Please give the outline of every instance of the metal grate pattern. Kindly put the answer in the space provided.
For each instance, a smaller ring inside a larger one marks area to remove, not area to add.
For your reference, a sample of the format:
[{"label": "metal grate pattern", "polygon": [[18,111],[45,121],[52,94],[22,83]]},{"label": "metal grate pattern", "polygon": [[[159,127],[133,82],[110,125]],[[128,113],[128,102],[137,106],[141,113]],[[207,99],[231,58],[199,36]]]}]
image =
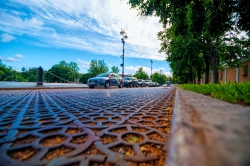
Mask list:
[{"label": "metal grate pattern", "polygon": [[[146,162],[165,163],[166,157],[159,159],[159,154],[167,155],[167,143],[170,132],[170,127],[173,108],[173,101],[175,92],[175,88],[140,88],[136,89],[79,89],[71,90],[67,89],[59,90],[18,90],[0,91],[0,154],[1,164],[6,165],[113,165],[135,165],[138,163]],[[149,147],[154,150],[149,151]]]}]

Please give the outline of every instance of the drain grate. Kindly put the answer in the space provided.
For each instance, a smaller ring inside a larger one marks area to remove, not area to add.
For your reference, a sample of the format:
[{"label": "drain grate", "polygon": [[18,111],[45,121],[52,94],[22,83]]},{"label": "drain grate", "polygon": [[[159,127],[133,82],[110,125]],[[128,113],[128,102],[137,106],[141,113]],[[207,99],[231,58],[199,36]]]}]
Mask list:
[{"label": "drain grate", "polygon": [[165,165],[166,161],[168,138],[171,131],[170,127],[173,111],[175,89],[151,88],[140,88],[136,89],[125,89],[93,90],[86,89],[72,90],[68,89],[54,90],[18,90],[0,91],[0,152],[1,164],[6,165],[107,165],[118,164],[127,165],[148,164]]}]

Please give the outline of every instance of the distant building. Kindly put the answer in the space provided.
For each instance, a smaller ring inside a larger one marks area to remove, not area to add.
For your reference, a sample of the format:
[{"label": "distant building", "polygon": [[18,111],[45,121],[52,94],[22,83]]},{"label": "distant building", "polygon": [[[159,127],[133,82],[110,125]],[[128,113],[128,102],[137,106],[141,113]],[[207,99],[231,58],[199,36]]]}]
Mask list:
[{"label": "distant building", "polygon": [[[243,67],[236,68],[232,68],[227,65],[227,64],[225,65],[226,69],[222,71],[218,71],[219,79],[220,83],[224,83],[224,84],[229,82],[233,83],[232,82],[242,83],[240,82],[250,82],[250,76],[249,72],[250,66],[250,60],[248,59],[243,59],[241,62]],[[213,76],[212,71],[210,71],[209,78],[209,83],[212,83],[213,81]],[[204,74],[202,79],[201,77],[201,84],[204,84],[205,82],[205,76]],[[197,78],[196,81],[197,82],[198,82]]]}]

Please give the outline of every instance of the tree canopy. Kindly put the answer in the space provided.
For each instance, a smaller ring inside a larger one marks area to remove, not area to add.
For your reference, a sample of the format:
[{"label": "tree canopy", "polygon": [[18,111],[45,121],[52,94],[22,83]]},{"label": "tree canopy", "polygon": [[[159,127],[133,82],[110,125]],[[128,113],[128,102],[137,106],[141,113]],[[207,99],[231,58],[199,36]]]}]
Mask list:
[{"label": "tree canopy", "polygon": [[37,80],[37,68],[30,68],[28,69],[23,67],[21,71],[17,71],[12,68],[13,67],[8,66],[8,67],[4,64],[2,62],[0,58],[0,80],[3,81],[14,81],[31,82],[36,82]]},{"label": "tree canopy", "polygon": [[72,62],[68,63],[65,61],[60,61],[59,64],[56,64],[51,67],[47,72],[45,70],[45,80],[48,82],[62,82],[60,83],[67,82],[74,82],[75,78],[78,77],[79,73],[78,75],[79,68],[77,64],[78,63]]},{"label": "tree canopy", "polygon": [[159,17],[164,29],[158,33],[158,38],[162,41],[160,50],[159,51],[167,54],[167,60],[170,64],[174,76],[178,77],[182,83],[193,83],[196,77],[198,77],[198,83],[202,73],[206,73],[206,83],[208,83],[209,70],[212,69],[214,79],[214,83],[218,83],[218,70],[222,64],[226,62],[233,66],[238,66],[240,58],[245,57],[249,57],[249,38],[240,38],[236,35],[241,31],[246,31],[249,36],[250,28],[250,8],[247,0],[226,0],[222,1],[218,0],[205,0],[201,1],[193,0],[150,0],[146,1],[142,0],[130,0],[129,3],[132,8],[136,8],[141,16],[150,16],[154,15]]},{"label": "tree canopy", "polygon": [[140,67],[138,71],[137,70],[135,75],[134,73],[134,77],[136,77],[138,79],[142,79],[146,80],[150,78],[149,77],[148,75],[144,70],[143,72],[143,67]]},{"label": "tree canopy", "polygon": [[105,62],[103,61],[105,60],[92,60],[90,64],[90,68],[88,69],[89,73],[93,76],[97,76],[99,74],[103,73],[107,73],[109,70]]},{"label": "tree canopy", "polygon": [[164,84],[167,80],[167,79],[166,75],[158,73],[159,72],[154,72],[156,73],[152,74],[152,80],[153,82],[157,82],[161,84]]},{"label": "tree canopy", "polygon": [[111,69],[112,71],[110,72],[117,73],[118,74],[120,70],[119,69],[118,67],[114,66],[112,66]]},{"label": "tree canopy", "polygon": [[[84,74],[79,73],[79,68],[76,62],[71,62],[67,63],[65,60],[61,61],[57,64],[53,65],[48,71],[44,70],[43,75],[44,73],[44,77],[43,77],[45,82],[57,82],[61,83],[68,82],[74,82],[76,78],[77,79],[81,82],[86,83],[88,79],[97,75],[101,73],[106,73],[108,72],[108,68],[106,64],[103,60],[92,60],[90,64],[89,72]],[[30,82],[37,82],[38,68],[30,68],[28,69],[24,67],[21,68],[21,71],[17,71],[13,69],[9,65],[8,67],[4,64],[2,62],[0,58],[0,81],[9,81]],[[118,73],[119,71],[118,67],[113,66],[112,71]]]}]

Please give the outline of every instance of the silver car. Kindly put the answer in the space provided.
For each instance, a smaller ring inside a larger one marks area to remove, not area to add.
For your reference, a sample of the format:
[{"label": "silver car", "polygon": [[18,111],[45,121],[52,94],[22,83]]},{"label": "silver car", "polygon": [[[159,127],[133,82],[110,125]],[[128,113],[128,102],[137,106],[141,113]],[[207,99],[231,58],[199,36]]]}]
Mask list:
[{"label": "silver car", "polygon": [[119,86],[117,87],[122,88],[123,84],[123,78],[118,75],[119,74],[113,73],[103,73],[96,76],[97,77],[90,78],[88,79],[87,84],[91,89],[95,87],[96,86],[104,86],[105,88],[109,88],[111,86]]},{"label": "silver car", "polygon": [[152,87],[152,81],[150,80],[145,80],[145,82],[146,86],[151,87]]}]

